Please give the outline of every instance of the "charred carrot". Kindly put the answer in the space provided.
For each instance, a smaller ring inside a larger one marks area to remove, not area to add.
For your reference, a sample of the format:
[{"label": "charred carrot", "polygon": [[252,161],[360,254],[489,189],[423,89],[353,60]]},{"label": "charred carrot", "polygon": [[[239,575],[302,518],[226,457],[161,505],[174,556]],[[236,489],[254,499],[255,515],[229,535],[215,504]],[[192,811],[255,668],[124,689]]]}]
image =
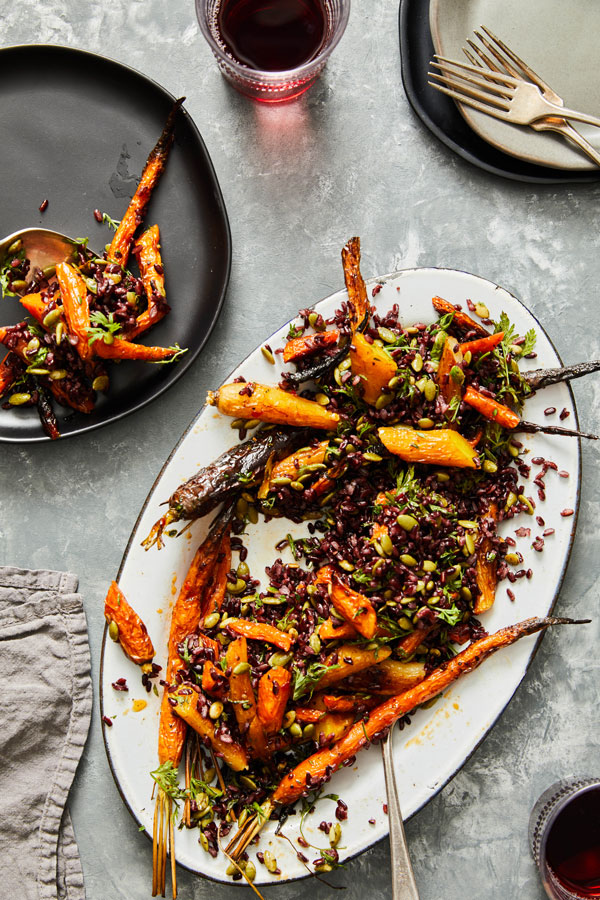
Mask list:
[{"label": "charred carrot", "polygon": [[398,643],[398,647],[403,653],[405,657],[408,657],[415,653],[418,648],[436,626],[432,626],[425,629],[417,629],[403,638]]},{"label": "charred carrot", "polygon": [[0,364],[0,397],[2,397],[10,388],[18,376],[20,367],[18,357],[10,351],[4,358]]},{"label": "charred carrot", "polygon": [[489,352],[495,348],[504,338],[504,332],[500,331],[483,338],[477,339],[464,343],[460,344],[460,350],[464,356],[468,351],[472,354],[480,354]]},{"label": "charred carrot", "polygon": [[449,428],[425,431],[403,426],[390,426],[378,428],[379,439],[389,451],[408,462],[431,464],[462,468],[479,468],[478,453],[460,433]]},{"label": "charred carrot", "polygon": [[455,404],[460,402],[464,377],[462,368],[463,358],[457,339],[451,336],[447,336],[438,367],[437,377],[440,393],[448,406],[447,417],[453,419],[455,411]]},{"label": "charred carrot", "polygon": [[318,635],[323,640],[349,639],[358,638],[358,633],[352,624],[344,622],[336,626],[331,618],[325,621],[318,626]]},{"label": "charred carrot", "polygon": [[138,665],[143,665],[152,661],[155,651],[145,625],[139,616],[131,607],[117,583],[113,580],[109,587],[105,602],[104,612],[110,638],[119,643],[124,652],[132,662]]},{"label": "charred carrot", "polygon": [[130,339],[139,335],[161,320],[169,312],[170,308],[165,299],[166,295],[164,269],[160,252],[160,235],[158,225],[153,225],[143,233],[134,245],[133,251],[137,258],[142,282],[143,282],[148,304],[146,310],[137,317],[135,326],[127,332],[126,337]]},{"label": "charred carrot", "polygon": [[221,412],[234,418],[253,419],[272,423],[302,426],[318,429],[335,430],[339,422],[339,415],[326,409],[318,403],[283,390],[278,387],[249,382],[247,383],[233,383],[224,385],[215,392],[209,392],[207,399],[208,405],[216,405]]},{"label": "charred carrot", "polygon": [[520,423],[520,417],[508,407],[502,404],[497,401],[482,394],[471,386],[468,386],[464,394],[463,401],[476,410],[487,419],[498,424],[504,428],[514,430]]},{"label": "charred carrot", "polygon": [[488,337],[489,333],[483,326],[474,320],[461,310],[456,309],[456,307],[442,298],[435,296],[432,299],[432,303],[437,312],[441,315],[453,314],[453,320],[452,325],[462,332],[466,334],[474,333],[482,337]]},{"label": "charred carrot", "polygon": [[293,453],[273,465],[271,472],[270,478],[271,484],[275,478],[288,477],[294,481],[302,467],[309,465],[318,465],[324,463],[329,445],[329,441],[322,441],[314,447],[307,447]]},{"label": "charred carrot", "polygon": [[[491,608],[494,602],[497,583],[497,563],[496,554],[492,552],[493,548],[491,541],[488,537],[483,537],[480,545],[477,549],[476,560],[476,580],[480,593],[474,604],[473,610],[476,616]],[[498,520],[498,506],[496,502],[492,501],[486,515],[497,524]]]},{"label": "charred carrot", "polygon": [[262,675],[258,684],[257,713],[267,736],[274,734],[281,729],[287,703],[291,693],[292,683],[291,673],[283,667],[275,666]]},{"label": "charred carrot", "polygon": [[382,703],[371,712],[368,718],[355,724],[343,738],[331,747],[314,754],[297,766],[283,778],[272,797],[274,803],[286,805],[292,803],[324,781],[329,773],[336,771],[342,764],[375,738],[382,735],[402,716],[436,696],[460,676],[473,670],[495,651],[529,635],[555,624],[581,624],[569,619],[545,618],[531,618],[515,625],[504,628],[473,643],[455,657],[434,671],[416,686]]},{"label": "charred carrot", "polygon": [[47,312],[47,304],[42,298],[40,293],[33,293],[19,297],[19,301],[27,311],[38,323],[42,324]]},{"label": "charred carrot", "polygon": [[173,141],[173,134],[176,116],[185,98],[179,98],[171,110],[160,138],[148,157],[140,181],[133,197],[113,237],[108,253],[109,258],[125,266],[129,255],[134,234],[144,217],[152,192],[164,170],[169,152]]},{"label": "charred carrot", "polygon": [[289,634],[271,625],[239,619],[229,618],[226,623],[227,627],[234,633],[245,638],[256,640],[264,641],[278,647],[286,652],[290,650],[293,641]]},{"label": "charred carrot", "polygon": [[336,344],[339,338],[339,332],[335,330],[324,331],[293,338],[286,343],[283,354],[283,361],[286,363],[305,358]]},{"label": "charred carrot", "polygon": [[371,601],[364,595],[350,588],[342,582],[330,566],[325,566],[319,570],[316,581],[330,583],[331,587],[329,598],[337,613],[361,635],[369,640],[373,638],[377,629],[377,616]]},{"label": "charred carrot", "polygon": [[261,758],[265,757],[267,750],[265,733],[257,712],[257,705],[250,675],[250,666],[248,662],[246,637],[242,636],[231,642],[226,650],[226,663],[229,674],[230,699],[234,706],[234,711],[240,732],[246,735],[246,742],[252,756]]},{"label": "charred carrot", "polygon": [[398,694],[422,681],[425,676],[425,666],[423,662],[392,660],[388,659],[375,666],[349,678],[346,682],[339,683],[337,687],[341,690],[357,691],[368,691],[374,694],[389,696]]},{"label": "charred carrot", "polygon": [[353,374],[361,379],[360,384],[365,402],[371,405],[375,404],[384,389],[397,372],[397,364],[384,349],[374,344],[370,344],[362,334],[357,333],[353,336],[349,354]]},{"label": "charred carrot", "polygon": [[201,614],[202,621],[209,615],[220,610],[225,595],[227,582],[227,575],[231,568],[231,545],[230,528],[227,526],[222,538],[218,552],[216,562],[206,593],[206,597],[203,601],[203,606]]},{"label": "charred carrot", "polygon": [[361,257],[360,246],[360,241],[359,237],[352,237],[342,249],[342,259],[345,283],[348,295],[348,301],[351,327],[354,334],[363,323],[369,311],[366,286],[360,271],[360,261]]},{"label": "charred carrot", "polygon": [[325,711],[321,709],[306,707],[296,707],[294,711],[295,715],[297,721],[304,724],[312,724],[317,722],[324,716]]},{"label": "charred carrot", "polygon": [[381,702],[379,698],[371,696],[362,696],[358,694],[348,695],[331,695],[325,694],[323,697],[323,703],[326,709],[330,712],[339,712],[348,713],[375,707]]},{"label": "charred carrot", "polygon": [[107,343],[101,338],[93,342],[90,349],[98,356],[105,359],[120,359],[137,360],[149,362],[161,362],[172,359],[184,351],[176,345],[172,347],[154,347],[128,341],[111,335],[112,341]]},{"label": "charred carrot", "polygon": [[201,684],[203,691],[209,694],[213,694],[222,695],[227,684],[227,679],[222,670],[216,666],[211,662],[207,660],[204,664],[203,668]]},{"label": "charred carrot", "polygon": [[198,694],[189,687],[183,685],[170,695],[177,702],[173,709],[175,713],[183,722],[191,727],[203,738],[207,739],[211,747],[227,764],[234,772],[242,771],[248,767],[248,757],[246,752],[240,744],[232,740],[225,741],[220,738],[218,730],[215,724],[208,716],[204,717],[197,708],[197,702]]},{"label": "charred carrot", "polygon": [[93,353],[89,344],[90,315],[87,297],[87,287],[83,278],[70,264],[63,262],[56,265],[56,276],[59,284],[64,313],[70,334],[77,338],[76,350],[81,359],[85,361],[90,359]]}]

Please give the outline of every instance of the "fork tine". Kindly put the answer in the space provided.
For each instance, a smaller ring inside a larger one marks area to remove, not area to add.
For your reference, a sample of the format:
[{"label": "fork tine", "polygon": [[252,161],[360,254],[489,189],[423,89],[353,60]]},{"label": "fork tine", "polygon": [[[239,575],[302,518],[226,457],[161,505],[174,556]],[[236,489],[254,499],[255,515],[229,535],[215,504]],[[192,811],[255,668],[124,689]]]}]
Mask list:
[{"label": "fork tine", "polygon": [[511,63],[511,59],[501,54],[500,50],[489,41],[487,39],[483,34],[475,30],[474,34],[489,51],[505,70],[509,72],[513,76],[522,78],[525,74],[523,69],[520,73]]},{"label": "fork tine", "polygon": [[[478,61],[474,57],[465,47],[463,51],[472,64],[478,64],[481,68],[482,64],[492,71],[500,71],[496,62],[485,53],[483,49],[476,44],[472,39],[467,39],[467,43],[472,49],[479,59]],[[516,70],[510,71],[510,74],[516,74]]]},{"label": "fork tine", "polygon": [[[485,89],[485,94],[480,94],[480,99],[484,100],[488,98],[496,102],[500,100],[510,100],[513,90],[505,86],[493,83],[483,77],[475,77],[461,72],[455,72],[443,65],[432,61],[430,65],[440,69],[442,75],[454,79],[454,86],[458,89],[464,88],[466,91],[468,85],[473,85]],[[471,93],[478,97],[478,92],[471,88]],[[428,73],[438,77],[435,73]]]},{"label": "fork tine", "polygon": [[[481,76],[480,68],[435,54],[434,59],[439,63],[451,66],[478,76]],[[517,86],[519,79],[500,71],[488,73],[490,77],[501,85],[506,88],[513,88]]]},{"label": "fork tine", "polygon": [[496,97],[492,94],[487,94],[460,82],[446,75],[438,75],[436,71],[426,73],[433,78],[437,78],[439,82],[454,90],[459,97],[469,97],[475,100],[481,101],[482,105],[491,107],[491,109],[499,109],[507,112],[509,108],[508,102],[500,97]]},{"label": "fork tine", "polygon": [[428,84],[437,90],[447,95],[458,102],[471,107],[481,112],[496,118],[506,120],[507,116],[505,111],[481,102],[467,95],[458,92],[435,82],[429,81]]},{"label": "fork tine", "polygon": [[[526,76],[543,90],[550,88],[533,69],[529,66],[512,50],[488,28],[482,24],[481,29],[494,44],[503,51],[514,64],[519,67]],[[485,43],[489,50],[493,52],[492,48],[479,33],[475,32],[480,40]],[[504,64],[502,60],[499,61]]]}]

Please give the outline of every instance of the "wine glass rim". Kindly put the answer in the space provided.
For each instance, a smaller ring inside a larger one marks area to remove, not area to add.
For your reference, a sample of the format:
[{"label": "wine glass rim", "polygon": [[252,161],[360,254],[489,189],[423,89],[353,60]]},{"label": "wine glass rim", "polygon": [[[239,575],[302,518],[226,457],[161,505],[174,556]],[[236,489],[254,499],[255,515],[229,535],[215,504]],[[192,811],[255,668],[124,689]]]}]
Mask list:
[{"label": "wine glass rim", "polygon": [[208,25],[206,14],[207,0],[195,0],[195,5],[197,17],[201,31],[215,55],[241,76],[266,83],[278,83],[283,79],[293,79],[300,78],[325,62],[337,45],[345,32],[350,12],[351,0],[340,0],[339,4],[340,10],[339,18],[336,22],[330,39],[324,47],[311,59],[297,67],[283,70],[267,70],[255,69],[241,63],[226,52],[223,48],[215,39]]},{"label": "wine glass rim", "polygon": [[541,857],[546,863],[546,846],[549,835],[558,817],[565,807],[582,795],[590,791],[600,789],[600,778],[592,782],[581,785],[572,792],[567,794],[556,802],[556,804],[549,814],[546,822],[543,827],[543,836],[540,842],[540,851]]}]

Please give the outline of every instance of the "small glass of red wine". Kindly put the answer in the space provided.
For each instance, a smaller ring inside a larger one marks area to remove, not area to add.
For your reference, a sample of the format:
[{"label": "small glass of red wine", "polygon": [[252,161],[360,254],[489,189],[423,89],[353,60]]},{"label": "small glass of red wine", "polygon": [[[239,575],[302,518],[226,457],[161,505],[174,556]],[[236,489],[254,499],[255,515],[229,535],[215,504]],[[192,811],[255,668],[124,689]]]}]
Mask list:
[{"label": "small glass of red wine", "polygon": [[600,780],[589,778],[573,779],[553,784],[540,798],[531,813],[529,828],[530,845],[533,857],[538,867],[547,896],[553,900],[582,900],[600,897]]},{"label": "small glass of red wine", "polygon": [[350,10],[350,0],[196,0],[196,9],[200,27],[216,58],[222,73],[238,91],[254,99],[270,103],[293,99],[306,91],[318,77],[345,30]]}]

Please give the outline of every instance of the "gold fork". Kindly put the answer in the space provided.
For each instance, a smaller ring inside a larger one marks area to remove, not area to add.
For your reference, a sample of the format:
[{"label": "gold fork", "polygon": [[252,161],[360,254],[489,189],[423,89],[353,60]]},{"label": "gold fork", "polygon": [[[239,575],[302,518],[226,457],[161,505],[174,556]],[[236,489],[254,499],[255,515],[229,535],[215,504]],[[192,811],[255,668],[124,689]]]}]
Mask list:
[{"label": "gold fork", "polygon": [[[473,65],[499,72],[505,71],[515,77],[524,77],[539,87],[544,97],[558,106],[564,107],[562,98],[529,66],[509,47],[486,27],[481,25],[481,32],[475,31],[475,36],[483,46],[485,50],[471,39],[466,40],[473,53],[463,47],[466,57]],[[530,124],[533,129],[539,131],[551,131],[559,134],[580,148],[595,164],[600,165],[600,154],[565,118],[557,116],[548,116]]]}]

